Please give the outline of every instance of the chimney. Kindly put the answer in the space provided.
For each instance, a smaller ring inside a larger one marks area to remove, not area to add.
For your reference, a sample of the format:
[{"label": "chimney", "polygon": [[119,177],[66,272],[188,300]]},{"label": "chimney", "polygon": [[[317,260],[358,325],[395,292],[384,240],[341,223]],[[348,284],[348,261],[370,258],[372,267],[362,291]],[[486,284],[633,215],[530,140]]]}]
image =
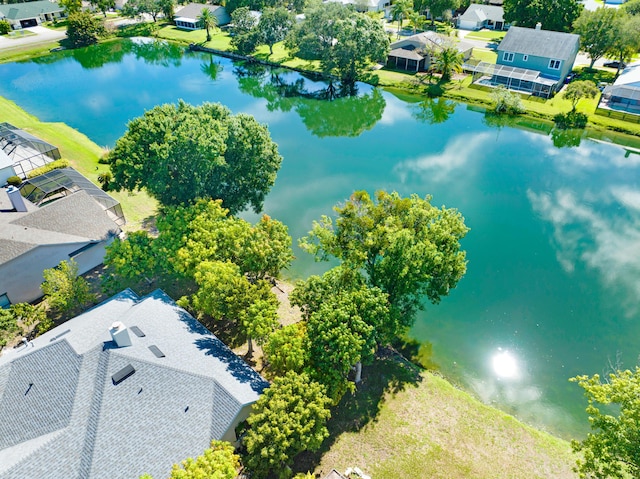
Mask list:
[{"label": "chimney", "polygon": [[129,346],[131,346],[131,340],[129,336],[128,330],[123,323],[118,321],[113,323],[109,331],[113,340],[119,348]]},{"label": "chimney", "polygon": [[542,29],[542,25],[541,22],[537,22],[535,28],[536,30],[540,30]]},{"label": "chimney", "polygon": [[19,189],[14,186],[9,186],[7,189],[7,194],[9,198],[14,209],[18,212],[28,212],[26,205],[22,196]]}]

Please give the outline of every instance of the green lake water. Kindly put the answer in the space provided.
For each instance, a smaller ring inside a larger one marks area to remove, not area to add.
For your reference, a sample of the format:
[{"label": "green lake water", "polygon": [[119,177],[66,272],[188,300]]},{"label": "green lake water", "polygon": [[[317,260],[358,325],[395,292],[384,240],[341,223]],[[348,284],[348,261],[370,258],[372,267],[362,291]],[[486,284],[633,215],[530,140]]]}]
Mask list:
[{"label": "green lake water", "polygon": [[[329,101],[317,99],[327,87],[290,72],[242,68],[225,59],[203,54],[184,53],[182,48],[141,42],[121,41],[81,50],[62,52],[38,60],[0,65],[0,93],[44,121],[62,121],[81,131],[101,146],[112,146],[125,130],[127,121],[155,105],[181,99],[195,104],[217,100],[236,112],[246,112],[267,123],[284,159],[276,184],[265,202],[265,212],[287,224],[294,240],[306,234],[312,222],[356,190],[394,189],[403,194],[433,195],[433,203],[459,209],[472,229],[462,244],[468,255],[468,272],[455,290],[437,306],[428,305],[412,330],[412,336],[433,346],[433,360],[445,374],[462,384],[486,402],[497,405],[528,422],[564,436],[583,434],[588,427],[581,390],[566,380],[573,375],[606,372],[611,364],[636,365],[640,351],[640,156],[619,146],[574,134],[557,135],[549,125],[527,121],[510,126],[465,105],[439,100],[401,99],[387,92],[360,85],[356,96]],[[304,277],[325,267],[296,249],[297,258],[287,276]],[[633,138],[617,139],[637,148]]]}]

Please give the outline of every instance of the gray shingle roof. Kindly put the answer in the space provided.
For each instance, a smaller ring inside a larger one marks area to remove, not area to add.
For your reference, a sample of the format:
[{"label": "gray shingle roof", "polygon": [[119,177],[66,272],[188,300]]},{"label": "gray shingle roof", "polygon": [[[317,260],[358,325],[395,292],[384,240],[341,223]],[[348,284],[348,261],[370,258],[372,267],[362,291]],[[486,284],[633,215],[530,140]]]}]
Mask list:
[{"label": "gray shingle roof", "polygon": [[[119,232],[119,228],[114,221],[110,219],[101,206],[97,203],[84,191],[79,191],[70,195],[38,208],[33,206],[28,213],[0,212],[0,264],[4,263],[41,245],[66,243],[75,244],[79,247],[90,242],[102,240]],[[6,196],[6,191],[2,190],[0,194]]]},{"label": "gray shingle roof", "polygon": [[511,26],[507,33],[498,47],[498,51],[504,51],[529,55],[552,59],[567,60],[576,52],[579,44],[579,36],[575,34]]},{"label": "gray shingle roof", "polygon": [[39,0],[41,1],[36,1],[21,3],[17,3],[5,5],[0,5],[0,11],[7,19],[14,20],[18,20],[36,18],[41,14],[50,13],[61,12],[63,11],[63,7],[56,3],[48,0]]},{"label": "gray shingle roof", "polygon": [[471,4],[463,14],[461,15],[460,20],[469,21],[477,21],[481,22],[487,19],[496,22],[503,22],[504,9],[500,6],[477,4]]},{"label": "gray shingle roof", "polygon": [[[167,477],[172,464],[201,453],[213,438],[222,438],[232,425],[242,408],[253,403],[268,384],[245,363],[160,290],[140,299],[131,290],[126,290],[98,306],[32,341],[33,345],[6,352],[0,359],[0,479],[29,477],[131,479],[148,472],[155,477]],[[146,336],[138,337],[129,330],[132,346],[117,349],[107,330],[116,319],[128,326],[138,326]],[[129,363],[135,368],[135,373],[117,385],[113,384],[111,376]],[[160,359],[149,351],[148,346],[155,344],[166,356]],[[24,388],[34,383],[26,397]]]},{"label": "gray shingle roof", "polygon": [[218,19],[218,25],[221,26],[230,23],[231,19],[224,6],[216,5],[209,5],[198,3],[190,3],[179,10],[175,12],[175,16],[190,19],[197,20],[204,8],[209,9],[214,16]]}]

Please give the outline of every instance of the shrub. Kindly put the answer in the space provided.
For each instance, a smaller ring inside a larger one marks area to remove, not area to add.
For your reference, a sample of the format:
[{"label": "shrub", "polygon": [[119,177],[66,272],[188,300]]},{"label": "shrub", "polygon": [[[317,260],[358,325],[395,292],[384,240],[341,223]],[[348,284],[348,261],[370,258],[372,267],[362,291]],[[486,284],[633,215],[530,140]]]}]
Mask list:
[{"label": "shrub", "polygon": [[16,187],[21,185],[22,181],[23,180],[19,177],[14,175],[7,178],[7,182],[9,185],[16,186]]},{"label": "shrub", "polygon": [[525,111],[524,106],[520,97],[517,93],[512,92],[503,87],[498,87],[491,92],[491,97],[495,104],[494,111],[499,114],[507,114],[514,115],[522,113]]},{"label": "shrub", "polygon": [[0,20],[0,34],[7,34],[11,31],[11,27],[10,23],[6,20],[2,19],[4,20]]},{"label": "shrub", "polygon": [[261,42],[261,36],[259,32],[255,31],[250,31],[250,32],[240,35],[235,36],[231,41],[231,45],[236,49],[239,54],[244,55],[248,55],[254,52],[258,46]]},{"label": "shrub", "polygon": [[588,117],[586,114],[578,112],[572,110],[567,113],[561,113],[554,116],[554,121],[557,128],[562,129],[568,129],[572,128],[581,129],[585,128],[588,121]]},{"label": "shrub", "polygon": [[111,172],[107,171],[100,174],[97,179],[101,186],[101,187],[104,191],[108,191],[109,189],[109,185],[112,180],[112,176]]},{"label": "shrub", "polygon": [[27,174],[27,178],[30,179],[56,169],[65,168],[70,166],[70,162],[65,159],[58,159],[40,167],[32,170]]}]

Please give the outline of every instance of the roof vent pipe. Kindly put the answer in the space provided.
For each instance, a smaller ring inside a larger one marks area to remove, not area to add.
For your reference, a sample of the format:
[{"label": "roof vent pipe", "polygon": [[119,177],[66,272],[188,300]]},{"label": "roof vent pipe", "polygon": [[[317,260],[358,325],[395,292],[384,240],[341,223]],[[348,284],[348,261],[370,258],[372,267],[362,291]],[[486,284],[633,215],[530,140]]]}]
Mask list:
[{"label": "roof vent pipe", "polygon": [[119,348],[133,345],[129,336],[128,330],[123,323],[118,321],[113,323],[109,331],[113,340]]},{"label": "roof vent pipe", "polygon": [[26,205],[22,196],[19,189],[14,186],[7,187],[7,194],[11,202],[13,208],[18,212],[28,212]]},{"label": "roof vent pipe", "polygon": [[542,28],[542,24],[541,22],[537,22],[535,28],[537,30],[541,30]]}]

